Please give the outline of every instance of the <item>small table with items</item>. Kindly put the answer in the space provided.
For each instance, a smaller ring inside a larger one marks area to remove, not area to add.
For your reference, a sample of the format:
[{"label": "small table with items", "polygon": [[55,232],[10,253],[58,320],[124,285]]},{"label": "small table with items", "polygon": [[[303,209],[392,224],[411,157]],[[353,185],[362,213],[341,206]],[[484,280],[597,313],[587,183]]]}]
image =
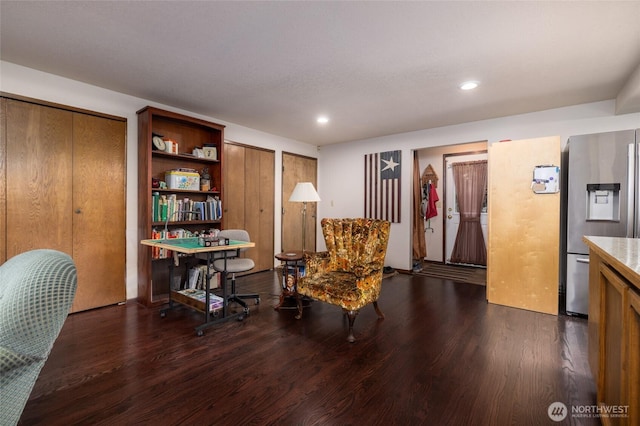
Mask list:
[{"label": "small table with items", "polygon": [[275,311],[282,308],[286,297],[295,298],[296,302],[296,306],[298,313],[295,318],[300,320],[303,306],[301,297],[297,291],[297,283],[301,275],[300,267],[304,268],[304,255],[302,251],[291,251],[287,252],[283,252],[275,255],[275,258],[283,262],[282,269],[282,290],[280,296],[278,305],[274,306]]},{"label": "small table with items", "polygon": [[[139,241],[143,245],[162,248],[173,251],[173,261],[169,265],[169,280],[171,284],[175,265],[179,264],[178,252],[189,255],[205,254],[207,263],[205,288],[203,292],[204,298],[195,299],[191,296],[186,296],[177,289],[169,288],[169,309],[173,308],[174,301],[204,313],[204,323],[196,328],[196,334],[201,337],[205,329],[215,324],[234,318],[243,319],[246,312],[231,314],[227,311],[228,302],[226,281],[222,283],[223,294],[220,302],[220,308],[222,315],[215,320],[211,321],[208,315],[214,313],[218,301],[211,301],[215,296],[210,292],[212,275],[211,271],[215,253],[221,253],[226,271],[226,263],[229,252],[233,252],[243,248],[255,247],[255,243],[242,241],[226,240],[224,244],[214,244],[210,241],[202,240],[195,238],[177,238],[175,239],[147,239]],[[161,311],[162,318],[166,315],[166,309]],[[225,271],[222,276],[226,276]]]}]

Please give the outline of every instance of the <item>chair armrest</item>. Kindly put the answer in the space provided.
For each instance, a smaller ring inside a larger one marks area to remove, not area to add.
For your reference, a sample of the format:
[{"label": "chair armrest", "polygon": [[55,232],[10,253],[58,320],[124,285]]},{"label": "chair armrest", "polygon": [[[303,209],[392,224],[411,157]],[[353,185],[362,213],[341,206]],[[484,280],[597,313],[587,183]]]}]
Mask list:
[{"label": "chair armrest", "polygon": [[305,275],[311,275],[317,273],[321,273],[329,271],[330,255],[328,251],[322,252],[311,252],[313,253],[305,252],[304,257],[306,267]]}]

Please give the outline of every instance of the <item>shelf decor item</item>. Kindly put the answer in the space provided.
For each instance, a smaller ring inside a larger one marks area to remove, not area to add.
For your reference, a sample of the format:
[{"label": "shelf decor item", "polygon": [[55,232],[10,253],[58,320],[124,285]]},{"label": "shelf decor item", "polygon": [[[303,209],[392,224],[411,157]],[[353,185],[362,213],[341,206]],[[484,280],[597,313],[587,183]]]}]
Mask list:
[{"label": "shelf decor item", "polygon": [[210,180],[209,169],[206,167],[202,169],[202,173],[200,179],[200,190],[203,191],[209,191],[210,187]]},{"label": "shelf decor item", "polygon": [[217,148],[215,145],[209,144],[205,144],[203,148],[202,148],[204,155],[204,157],[209,159],[212,160],[218,160]]}]

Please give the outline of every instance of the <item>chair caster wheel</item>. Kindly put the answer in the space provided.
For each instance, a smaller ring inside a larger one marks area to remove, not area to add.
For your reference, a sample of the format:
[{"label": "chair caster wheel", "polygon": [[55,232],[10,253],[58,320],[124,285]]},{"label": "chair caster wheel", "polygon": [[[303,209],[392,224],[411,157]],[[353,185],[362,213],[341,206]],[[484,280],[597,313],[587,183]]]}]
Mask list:
[{"label": "chair caster wheel", "polygon": [[204,334],[203,330],[197,330],[196,334],[198,337],[202,337]]},{"label": "chair caster wheel", "polygon": [[163,318],[167,317],[166,316],[166,311],[164,310],[163,309],[160,313],[160,317]]},{"label": "chair caster wheel", "polygon": [[240,315],[239,317],[238,315],[238,321],[241,322],[244,320],[244,315]]},{"label": "chair caster wheel", "polygon": [[258,305],[260,304],[260,298],[256,298],[255,300],[255,304]]}]

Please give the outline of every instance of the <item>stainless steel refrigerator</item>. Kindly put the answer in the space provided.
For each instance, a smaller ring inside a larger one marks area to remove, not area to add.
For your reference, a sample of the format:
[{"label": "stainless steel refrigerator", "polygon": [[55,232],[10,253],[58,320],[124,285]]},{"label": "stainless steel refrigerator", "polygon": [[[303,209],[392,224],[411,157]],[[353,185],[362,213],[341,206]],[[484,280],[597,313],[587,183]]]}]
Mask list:
[{"label": "stainless steel refrigerator", "polygon": [[582,240],[582,236],[640,237],[640,173],[639,169],[640,157],[640,129],[637,129],[570,137],[563,153],[563,195],[562,200],[561,277],[566,277],[560,288],[566,288],[566,313],[571,314],[588,315],[588,296],[589,262],[588,249]]}]

